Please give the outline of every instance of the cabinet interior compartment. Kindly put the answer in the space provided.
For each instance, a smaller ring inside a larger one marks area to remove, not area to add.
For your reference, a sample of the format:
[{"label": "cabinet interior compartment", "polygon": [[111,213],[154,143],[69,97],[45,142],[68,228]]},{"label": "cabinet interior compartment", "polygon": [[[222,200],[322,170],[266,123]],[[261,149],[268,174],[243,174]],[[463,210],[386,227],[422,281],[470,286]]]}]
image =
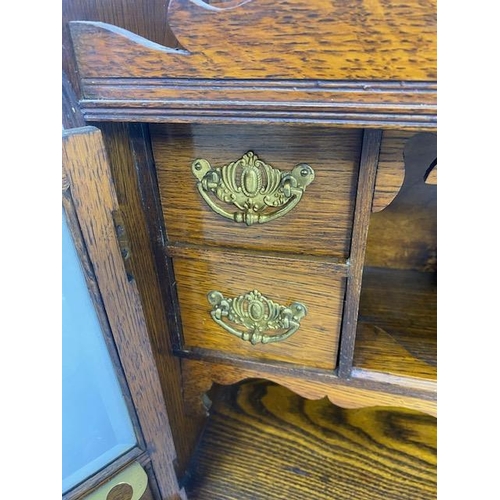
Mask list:
[{"label": "cabinet interior compartment", "polygon": [[405,179],[400,192],[391,205],[381,212],[372,214],[370,222],[362,284],[354,358],[354,372],[361,372],[382,378],[388,374],[409,379],[417,387],[419,383],[436,382],[437,374],[437,251],[436,219],[437,185],[425,182],[429,167],[436,163],[436,134],[423,133],[416,135],[408,141],[405,150]]}]

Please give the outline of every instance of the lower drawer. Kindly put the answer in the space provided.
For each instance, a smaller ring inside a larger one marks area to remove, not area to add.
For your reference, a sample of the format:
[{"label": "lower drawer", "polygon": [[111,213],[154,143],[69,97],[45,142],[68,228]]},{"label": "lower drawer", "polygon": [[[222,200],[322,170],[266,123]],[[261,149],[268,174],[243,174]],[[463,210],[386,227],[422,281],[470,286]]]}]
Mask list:
[{"label": "lower drawer", "polygon": [[264,361],[279,361],[301,366],[332,370],[336,365],[346,280],[344,266],[335,262],[252,254],[241,252],[205,250],[198,248],[180,250],[171,248],[182,324],[183,349],[187,351],[238,356],[243,358]]}]

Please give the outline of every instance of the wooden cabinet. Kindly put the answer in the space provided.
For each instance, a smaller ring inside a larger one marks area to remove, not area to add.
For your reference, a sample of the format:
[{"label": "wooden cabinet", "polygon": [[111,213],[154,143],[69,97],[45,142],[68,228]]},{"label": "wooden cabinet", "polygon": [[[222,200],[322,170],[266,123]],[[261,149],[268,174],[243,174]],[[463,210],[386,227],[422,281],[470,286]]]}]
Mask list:
[{"label": "wooden cabinet", "polygon": [[[171,0],[165,15],[169,33],[149,32],[143,25],[134,32],[128,24],[98,22],[78,15],[78,8],[67,14],[75,58],[78,74],[79,106],[86,121],[102,130],[129,239],[131,270],[145,306],[152,346],[167,399],[180,471],[186,467],[195,439],[193,431],[210,408],[205,395],[213,384],[232,384],[248,378],[261,378],[276,382],[309,399],[326,397],[343,408],[375,406],[403,407],[436,416],[436,286],[435,184],[425,183],[436,156],[436,5],[432,0],[417,2],[393,0],[380,4],[352,2],[260,0],[242,2]],[[110,20],[102,11],[100,21]]]}]

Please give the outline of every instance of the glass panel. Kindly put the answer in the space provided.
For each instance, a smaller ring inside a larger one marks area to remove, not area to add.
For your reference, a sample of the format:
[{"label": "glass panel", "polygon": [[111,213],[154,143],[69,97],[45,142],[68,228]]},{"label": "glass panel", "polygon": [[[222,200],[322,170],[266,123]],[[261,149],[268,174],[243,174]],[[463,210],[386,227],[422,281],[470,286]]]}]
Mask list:
[{"label": "glass panel", "polygon": [[87,478],[133,447],[136,442],[134,431],[115,371],[105,343],[97,316],[85,280],[82,268],[63,212],[63,235],[62,326],[62,399],[62,423],[63,493]]}]

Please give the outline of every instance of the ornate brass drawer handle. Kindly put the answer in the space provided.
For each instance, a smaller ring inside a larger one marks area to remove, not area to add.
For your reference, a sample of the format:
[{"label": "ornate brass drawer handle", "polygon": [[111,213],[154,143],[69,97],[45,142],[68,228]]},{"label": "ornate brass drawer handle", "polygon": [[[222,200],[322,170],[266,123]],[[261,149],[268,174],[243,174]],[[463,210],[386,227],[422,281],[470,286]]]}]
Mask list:
[{"label": "ornate brass drawer handle", "polygon": [[[283,216],[295,207],[302,197],[307,186],[313,181],[315,174],[313,169],[307,164],[297,164],[290,173],[282,172],[260,160],[254,152],[250,151],[236,161],[221,167],[212,167],[206,159],[196,159],[192,164],[192,172],[198,180],[197,187],[203,198],[213,211],[226,218],[239,223],[244,223],[248,226],[258,223],[265,223]],[[238,210],[232,211],[221,206],[214,201],[214,197],[220,201],[236,206]]]},{"label": "ornate brass drawer handle", "polygon": [[[255,290],[234,298],[225,299],[220,291],[210,291],[207,296],[209,302],[213,307],[211,314],[213,320],[227,331],[241,339],[250,342],[254,345],[261,343],[279,342],[287,339],[299,329],[301,320],[307,313],[307,307],[301,303],[295,302],[287,307],[278,304],[265,297],[259,291]],[[271,334],[264,333],[272,329],[277,333]],[[238,327],[243,327],[242,331]]]}]

